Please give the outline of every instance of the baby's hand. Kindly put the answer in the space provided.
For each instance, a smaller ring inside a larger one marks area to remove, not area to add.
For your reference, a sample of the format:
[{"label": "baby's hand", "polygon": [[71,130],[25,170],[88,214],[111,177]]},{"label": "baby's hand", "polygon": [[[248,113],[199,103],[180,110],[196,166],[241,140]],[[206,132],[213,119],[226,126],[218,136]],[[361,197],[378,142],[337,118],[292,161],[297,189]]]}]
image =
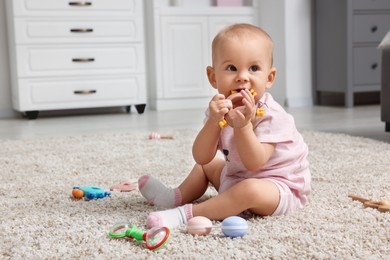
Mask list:
[{"label": "baby's hand", "polygon": [[256,110],[256,105],[255,100],[253,96],[248,89],[244,89],[240,93],[243,97],[242,101],[243,105],[235,108],[228,113],[228,117],[230,118],[231,125],[234,127],[239,128],[246,126],[249,123],[255,118]]},{"label": "baby's hand", "polygon": [[227,113],[233,108],[232,101],[228,99],[227,100],[223,94],[216,94],[212,99],[209,104],[209,109],[210,113],[209,118],[218,125],[218,122],[222,120]]}]

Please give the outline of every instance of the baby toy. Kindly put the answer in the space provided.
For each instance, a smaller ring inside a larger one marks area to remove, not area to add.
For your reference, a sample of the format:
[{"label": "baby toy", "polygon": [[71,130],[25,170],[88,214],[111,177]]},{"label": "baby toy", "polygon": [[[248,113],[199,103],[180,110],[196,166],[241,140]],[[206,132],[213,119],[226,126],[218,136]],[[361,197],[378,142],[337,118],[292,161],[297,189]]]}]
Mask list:
[{"label": "baby toy", "polygon": [[248,225],[245,219],[242,218],[237,216],[233,216],[223,220],[221,227],[222,231],[225,235],[226,236],[233,237],[242,237],[246,234],[248,229]]},{"label": "baby toy", "polygon": [[100,188],[95,186],[85,186],[81,187],[77,186],[74,186],[72,192],[73,197],[77,199],[81,199],[83,198],[87,200],[98,199],[100,199],[111,195],[111,193]]},{"label": "baby toy", "polygon": [[[233,105],[239,103],[243,98],[241,94],[240,93],[241,90],[231,90],[231,95],[226,98],[230,99],[232,101]],[[219,125],[221,128],[225,128],[228,124],[226,120],[227,119],[221,119],[223,120],[219,121]],[[264,116],[264,109],[262,108],[257,108],[256,112],[256,116]],[[253,88],[252,89],[251,87],[250,92],[253,95],[251,96],[256,96],[257,94]]]},{"label": "baby toy", "polygon": [[153,132],[149,134],[149,139],[152,140],[167,139],[174,139],[174,137],[172,136],[163,136],[158,133],[154,132]]},{"label": "baby toy", "polygon": [[208,235],[211,231],[213,227],[213,225],[210,219],[207,218],[202,216],[197,216],[188,220],[187,224],[186,225],[186,229],[187,233],[194,235],[199,235],[203,236]]},{"label": "baby toy", "polygon": [[[248,229],[248,225],[245,219],[237,216],[232,216],[223,220],[221,225],[221,229],[224,235],[232,238],[239,237],[243,237],[247,233]],[[207,217],[198,216],[188,220],[186,228],[187,233],[194,235],[208,235],[213,227],[220,227],[218,226],[213,226],[211,221]]]},{"label": "baby toy", "polygon": [[121,182],[121,183],[114,185],[110,187],[110,191],[112,191],[116,190],[122,192],[129,192],[137,188],[137,184],[135,184],[128,182]]},{"label": "baby toy", "polygon": [[350,198],[355,201],[359,201],[359,202],[363,203],[364,207],[367,207],[374,208],[380,211],[381,212],[390,212],[390,201],[383,200],[377,201],[372,201],[372,200],[360,197],[359,196],[349,195]]},{"label": "baby toy", "polygon": [[146,241],[146,247],[150,250],[157,250],[163,247],[168,241],[170,234],[170,229],[166,227],[156,227],[151,229],[146,232],[137,229],[137,227],[133,224],[124,223],[126,224],[117,224],[109,231],[108,235],[112,238],[118,239],[121,238],[134,239],[137,241]]}]

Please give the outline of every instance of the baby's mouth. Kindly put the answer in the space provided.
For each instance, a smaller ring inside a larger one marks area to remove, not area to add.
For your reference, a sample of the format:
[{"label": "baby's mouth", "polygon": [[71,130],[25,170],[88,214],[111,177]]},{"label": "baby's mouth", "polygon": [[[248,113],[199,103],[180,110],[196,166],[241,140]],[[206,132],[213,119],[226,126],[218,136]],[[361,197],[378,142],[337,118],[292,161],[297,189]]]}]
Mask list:
[{"label": "baby's mouth", "polygon": [[[231,93],[227,98],[231,100],[232,102],[233,108],[234,108],[245,105],[242,103],[243,97],[241,93],[240,92],[244,89],[235,89],[230,91]],[[253,96],[254,96],[258,93],[255,92],[253,88],[251,88],[250,91]]]}]

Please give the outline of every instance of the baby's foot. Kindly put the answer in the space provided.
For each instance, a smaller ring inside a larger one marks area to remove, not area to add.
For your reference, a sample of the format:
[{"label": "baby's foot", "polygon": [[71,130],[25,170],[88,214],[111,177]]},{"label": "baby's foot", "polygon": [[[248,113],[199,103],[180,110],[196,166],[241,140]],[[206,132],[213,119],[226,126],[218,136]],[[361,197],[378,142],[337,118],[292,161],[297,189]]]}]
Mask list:
[{"label": "baby's foot", "polygon": [[143,197],[147,199],[150,205],[155,205],[161,207],[168,208],[172,208],[181,205],[182,199],[180,190],[177,188],[171,188],[167,187],[157,179],[151,176],[145,175],[140,177],[138,181],[138,186],[141,193]]},{"label": "baby's foot", "polygon": [[147,219],[147,223],[148,227],[152,228],[153,227],[162,227],[164,226],[172,229],[176,227],[187,223],[187,221],[193,217],[192,212],[192,204],[186,204],[186,205],[172,209],[161,211],[154,212],[150,213]]}]

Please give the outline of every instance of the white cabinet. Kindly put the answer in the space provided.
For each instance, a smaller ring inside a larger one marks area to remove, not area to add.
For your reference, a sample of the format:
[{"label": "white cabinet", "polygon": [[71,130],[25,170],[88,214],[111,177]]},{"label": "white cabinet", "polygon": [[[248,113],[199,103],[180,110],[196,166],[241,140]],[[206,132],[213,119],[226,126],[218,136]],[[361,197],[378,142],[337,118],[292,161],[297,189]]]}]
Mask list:
[{"label": "white cabinet", "polygon": [[147,1],[148,41],[150,89],[150,98],[149,102],[151,107],[158,110],[196,108],[205,108],[210,100],[211,96],[216,93],[209,84],[206,74],[206,67],[211,65],[211,44],[212,40],[219,30],[230,24],[243,22],[257,24],[255,1],[245,1],[243,6],[228,7],[214,6],[211,1],[197,1],[183,0],[179,1],[155,0]]},{"label": "white cabinet", "polygon": [[146,103],[145,49],[144,42],[144,12],[142,0],[91,0],[87,1],[69,0],[7,0],[7,10],[10,47],[10,58],[12,78],[12,97],[14,109],[24,113],[30,118],[36,118],[40,110],[50,110],[118,106],[125,106],[129,112],[131,105],[135,105],[138,112],[143,113]]}]

